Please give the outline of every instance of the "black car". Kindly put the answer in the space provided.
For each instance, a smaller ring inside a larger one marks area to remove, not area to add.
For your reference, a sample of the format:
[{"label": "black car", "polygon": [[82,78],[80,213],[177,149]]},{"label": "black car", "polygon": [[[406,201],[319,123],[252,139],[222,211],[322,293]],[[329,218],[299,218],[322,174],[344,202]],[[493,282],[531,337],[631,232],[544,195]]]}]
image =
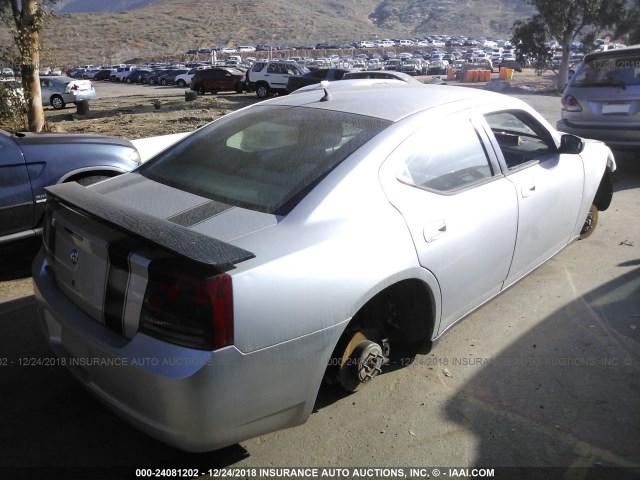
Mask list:
[{"label": "black car", "polygon": [[124,80],[127,83],[143,83],[142,78],[149,75],[154,72],[150,71],[152,70],[144,69],[137,69],[130,73]]},{"label": "black car", "polygon": [[333,81],[340,80],[350,70],[333,68],[321,68],[302,75],[294,76],[289,77],[286,89],[288,93],[292,92],[300,88],[305,86],[319,83],[324,80]]},{"label": "black car", "polygon": [[187,68],[188,69],[176,69],[169,72],[163,75],[158,78],[158,83],[161,85],[174,85],[176,82],[176,77],[183,74],[187,73],[191,70]]},{"label": "black car", "polygon": [[159,84],[160,80],[160,78],[164,75],[168,74],[172,71],[168,69],[164,69],[160,70],[156,70],[152,72],[147,75],[142,77],[143,80],[142,83],[146,83],[150,85]]},{"label": "black car", "polygon": [[111,69],[102,69],[97,72],[93,78],[93,80],[97,81],[98,80],[109,80],[113,70]]},{"label": "black car", "polygon": [[47,197],[44,188],[54,184],[72,181],[87,185],[130,171],[140,164],[140,154],[131,142],[113,137],[98,135],[55,133],[11,133],[0,130],[0,208],[0,245],[41,234],[42,217]]}]

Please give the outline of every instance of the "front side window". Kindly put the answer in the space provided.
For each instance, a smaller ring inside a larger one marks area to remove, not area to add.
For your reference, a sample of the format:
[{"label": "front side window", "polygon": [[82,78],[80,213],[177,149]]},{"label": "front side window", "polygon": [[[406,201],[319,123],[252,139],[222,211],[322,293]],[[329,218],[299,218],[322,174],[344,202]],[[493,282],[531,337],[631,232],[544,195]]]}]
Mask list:
[{"label": "front side window", "polygon": [[397,179],[404,183],[421,188],[443,192],[451,192],[464,188],[492,177],[493,172],[481,141],[475,129],[467,118],[460,121],[446,121],[436,126],[430,126],[415,133],[399,147],[397,154],[405,158],[397,175]]},{"label": "front side window", "polygon": [[555,150],[555,146],[547,131],[525,112],[517,111],[504,111],[485,115],[485,118],[491,129],[501,150],[508,168],[512,169],[531,161],[538,160],[550,152]]},{"label": "front side window", "polygon": [[351,114],[301,107],[257,106],[228,116],[197,131],[186,139],[163,152],[139,168],[138,172],[155,181],[228,204],[284,216],[326,175],[353,152],[389,125],[388,121]]}]

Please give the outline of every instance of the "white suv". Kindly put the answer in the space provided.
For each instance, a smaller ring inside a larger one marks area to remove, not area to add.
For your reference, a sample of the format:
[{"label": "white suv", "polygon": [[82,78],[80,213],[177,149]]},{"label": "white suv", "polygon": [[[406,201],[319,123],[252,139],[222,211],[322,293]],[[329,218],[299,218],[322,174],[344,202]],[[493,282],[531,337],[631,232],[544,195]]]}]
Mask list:
[{"label": "white suv", "polygon": [[307,68],[299,65],[295,62],[279,60],[273,61],[257,61],[248,72],[248,81],[251,89],[256,91],[256,95],[260,98],[265,98],[272,94],[279,93],[286,93],[286,89],[289,77],[296,76],[309,72]]},{"label": "white suv", "polygon": [[116,69],[116,71],[111,73],[110,80],[115,81],[121,82],[125,81],[126,77],[134,71],[136,70],[136,66],[128,66],[124,67],[120,67]]}]

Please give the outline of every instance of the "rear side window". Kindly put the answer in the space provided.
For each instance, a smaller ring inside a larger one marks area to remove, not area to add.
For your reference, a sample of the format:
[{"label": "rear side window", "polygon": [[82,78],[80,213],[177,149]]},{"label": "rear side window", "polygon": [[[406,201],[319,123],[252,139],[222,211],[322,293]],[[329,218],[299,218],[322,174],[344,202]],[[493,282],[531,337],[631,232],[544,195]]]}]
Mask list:
[{"label": "rear side window", "polygon": [[404,183],[429,190],[433,190],[441,192],[452,192],[486,180],[494,175],[482,143],[470,121],[466,119],[459,122],[444,121],[436,126],[431,125],[427,128],[414,133],[408,140],[403,143],[397,153],[405,157],[403,164],[397,175],[398,180]]},{"label": "rear side window", "polygon": [[579,87],[618,86],[623,87],[640,85],[640,55],[628,55],[601,57],[592,58],[582,63],[573,77],[571,83],[572,87]]},{"label": "rear side window", "polygon": [[328,173],[358,148],[389,125],[388,121],[344,113],[300,107],[257,106],[230,115],[201,129],[140,167],[138,172],[151,179],[183,190],[228,204],[273,214],[285,215]]}]

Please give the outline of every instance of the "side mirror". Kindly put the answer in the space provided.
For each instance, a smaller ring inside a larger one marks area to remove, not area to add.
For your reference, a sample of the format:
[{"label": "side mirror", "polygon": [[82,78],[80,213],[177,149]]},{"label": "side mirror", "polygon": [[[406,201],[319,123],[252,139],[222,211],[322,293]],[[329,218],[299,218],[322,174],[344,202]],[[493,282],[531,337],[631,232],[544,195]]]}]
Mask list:
[{"label": "side mirror", "polygon": [[584,148],[584,142],[581,138],[574,135],[568,134],[564,134],[561,138],[561,142],[560,146],[559,153],[574,154],[578,154],[582,152]]}]

